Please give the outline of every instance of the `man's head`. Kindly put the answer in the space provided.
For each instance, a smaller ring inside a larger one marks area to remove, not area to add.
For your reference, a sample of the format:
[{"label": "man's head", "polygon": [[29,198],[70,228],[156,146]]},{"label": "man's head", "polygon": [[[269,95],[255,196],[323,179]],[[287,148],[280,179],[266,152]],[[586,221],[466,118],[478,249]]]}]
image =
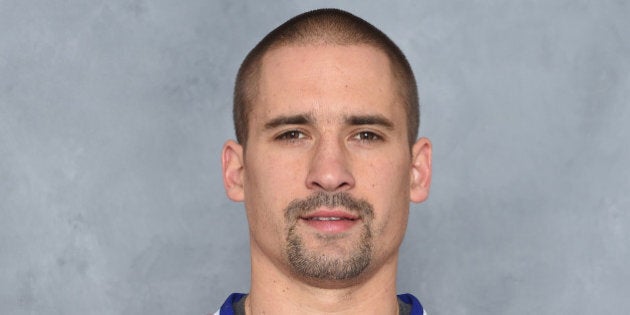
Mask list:
[{"label": "man's head", "polygon": [[[415,141],[417,125],[417,100],[412,74],[401,52],[396,49],[408,71],[398,70],[390,52],[366,39],[378,31],[365,22],[344,12],[324,10],[299,16],[283,25],[308,23],[299,28],[301,32],[275,31],[270,36],[282,39],[284,44],[277,44],[279,40],[256,46],[261,52],[250,52],[239,73],[235,95],[235,118],[244,130],[240,131],[240,144],[230,141],[225,144],[222,157],[224,180],[228,198],[245,202],[250,231],[253,277],[270,274],[276,271],[318,286],[347,284],[380,272],[395,270],[399,247],[405,232],[410,201],[420,202],[427,198],[430,180],[431,144],[425,137]],[[410,79],[406,83],[414,88],[402,89],[401,78],[406,76]],[[348,28],[346,19],[358,25]],[[415,100],[415,106],[408,106],[408,99]],[[325,32],[338,32],[334,36]]]},{"label": "man's head", "polygon": [[242,145],[246,145],[249,130],[248,121],[249,114],[255,102],[259,85],[259,78],[262,58],[269,51],[279,47],[294,45],[298,46],[315,45],[368,45],[378,49],[385,53],[389,60],[392,74],[396,80],[401,104],[405,106],[407,117],[409,143],[413,144],[416,140],[419,123],[419,104],[415,78],[409,64],[401,50],[382,32],[364,20],[347,12],[336,9],[321,9],[301,14],[287,21],[272,31],[265,37],[252,49],[243,62],[237,75],[234,93],[234,101],[233,116],[237,139]]}]

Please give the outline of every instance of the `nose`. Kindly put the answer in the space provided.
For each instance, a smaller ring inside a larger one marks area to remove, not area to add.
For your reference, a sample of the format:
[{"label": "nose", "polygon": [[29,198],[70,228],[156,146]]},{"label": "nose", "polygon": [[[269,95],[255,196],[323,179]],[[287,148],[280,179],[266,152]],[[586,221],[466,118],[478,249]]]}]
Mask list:
[{"label": "nose", "polygon": [[313,149],[314,151],[311,157],[308,174],[306,180],[306,187],[312,190],[320,190],[328,192],[346,191],[354,187],[355,180],[349,167],[350,162],[347,150],[341,141],[333,139],[321,140]]}]

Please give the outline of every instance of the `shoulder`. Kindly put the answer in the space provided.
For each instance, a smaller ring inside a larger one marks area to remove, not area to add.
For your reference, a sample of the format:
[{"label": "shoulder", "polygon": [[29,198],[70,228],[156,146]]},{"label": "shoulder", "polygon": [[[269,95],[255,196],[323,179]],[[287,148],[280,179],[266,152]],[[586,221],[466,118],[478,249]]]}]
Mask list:
[{"label": "shoulder", "polygon": [[405,303],[411,305],[411,315],[427,315],[427,314],[420,302],[416,297],[411,294],[407,293],[403,294],[398,295],[398,298]]},{"label": "shoulder", "polygon": [[216,311],[213,315],[233,315],[235,314],[233,305],[245,296],[247,295],[243,293],[233,293],[228,296],[228,297],[223,304],[220,309]]}]

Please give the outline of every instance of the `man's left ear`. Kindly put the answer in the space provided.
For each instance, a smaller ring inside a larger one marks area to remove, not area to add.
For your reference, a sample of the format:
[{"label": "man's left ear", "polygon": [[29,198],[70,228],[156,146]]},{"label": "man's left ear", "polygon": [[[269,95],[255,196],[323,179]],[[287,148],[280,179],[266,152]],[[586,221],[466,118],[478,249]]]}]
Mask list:
[{"label": "man's left ear", "polygon": [[431,164],[432,146],[430,140],[426,138],[420,138],[412,147],[411,175],[410,192],[410,201],[417,203],[422,202],[428,198],[429,191],[431,180]]}]

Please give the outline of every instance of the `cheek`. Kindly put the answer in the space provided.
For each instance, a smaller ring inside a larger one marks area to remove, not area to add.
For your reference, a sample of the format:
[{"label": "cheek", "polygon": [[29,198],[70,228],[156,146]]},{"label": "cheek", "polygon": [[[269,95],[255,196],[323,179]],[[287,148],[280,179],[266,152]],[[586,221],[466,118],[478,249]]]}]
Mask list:
[{"label": "cheek", "polygon": [[374,240],[378,240],[375,244],[377,251],[383,253],[387,256],[392,253],[396,252],[403,240],[406,230],[408,220],[409,208],[409,203],[407,199],[403,200],[399,198],[395,200],[389,200],[384,206],[384,211],[375,214],[375,221],[373,227]]},{"label": "cheek", "polygon": [[277,196],[281,196],[290,192],[290,188],[294,188],[304,180],[300,178],[301,172],[299,165],[295,160],[287,159],[284,157],[260,155],[261,156],[255,157],[256,161],[249,164],[245,174],[246,195],[248,191],[254,194],[272,194]]},{"label": "cheek", "polygon": [[405,230],[408,217],[409,206],[410,176],[410,169],[405,159],[390,157],[392,158],[376,159],[367,164],[370,171],[363,170],[363,174],[370,174],[362,179],[370,183],[365,188],[369,190],[365,194],[375,207],[375,219],[373,227],[373,233],[383,241],[383,248],[397,247],[402,240]]},{"label": "cheek", "polygon": [[249,217],[257,222],[252,222],[257,225],[266,225],[269,229],[273,225],[279,225],[279,217],[283,216],[283,211],[290,201],[297,197],[296,189],[303,180],[299,178],[300,171],[296,169],[296,163],[288,159],[284,159],[274,156],[262,154],[258,154],[247,161],[246,165],[244,182],[245,202]]},{"label": "cheek", "polygon": [[406,162],[392,157],[392,158],[373,159],[369,161],[364,169],[357,169],[356,174],[359,184],[363,180],[370,189],[376,190],[370,193],[372,197],[379,197],[382,195],[386,195],[391,198],[396,198],[403,194],[408,197],[410,181],[410,167]]}]

